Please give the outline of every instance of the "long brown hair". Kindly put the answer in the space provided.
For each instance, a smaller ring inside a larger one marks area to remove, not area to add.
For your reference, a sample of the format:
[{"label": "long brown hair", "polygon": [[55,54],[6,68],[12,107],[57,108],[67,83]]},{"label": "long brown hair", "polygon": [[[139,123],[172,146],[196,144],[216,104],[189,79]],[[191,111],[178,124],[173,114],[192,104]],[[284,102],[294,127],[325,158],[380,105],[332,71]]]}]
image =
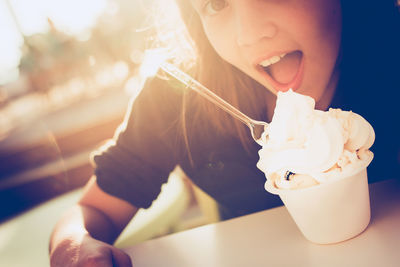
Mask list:
[{"label": "long brown hair", "polygon": [[[199,17],[188,0],[175,0],[179,8],[182,19],[193,42],[196,53],[196,59],[192,75],[203,84],[214,91],[218,95],[234,106],[238,108],[249,116],[256,118],[266,117],[266,114],[260,114],[266,110],[260,107],[260,102],[264,103],[256,93],[255,88],[261,88],[262,86],[233,66],[222,59],[215,51],[209,42],[205,34]],[[223,134],[235,134],[240,140],[247,152],[254,141],[249,136],[249,129],[241,122],[220,111],[218,107],[205,101],[199,97],[196,102],[196,111],[194,115],[195,119],[201,117],[207,117],[215,128]],[[246,101],[241,100],[238,93],[244,90],[249,92],[246,96]],[[185,112],[187,106],[183,104],[182,121],[184,128],[186,123]],[[261,92],[266,92],[264,97],[270,94],[265,88]],[[187,144],[188,147],[187,135],[185,135]]]},{"label": "long brown hair", "polygon": [[[274,96],[261,85],[221,58],[210,44],[206,36],[200,19],[189,0],[174,0],[177,4],[184,32],[178,26],[168,27],[168,18],[162,17],[162,13],[167,16],[164,9],[169,6],[162,6],[160,12],[152,11],[157,15],[156,19],[159,23],[155,34],[157,38],[151,41],[151,47],[166,47],[171,61],[185,70],[202,83],[228,102],[252,118],[259,119],[267,117],[266,110],[263,106],[266,102],[266,97]],[[181,120],[183,137],[190,161],[191,161],[190,144],[190,135],[198,130],[192,127],[188,128],[188,120],[198,122],[194,125],[202,128],[200,132],[207,134],[200,120],[205,120],[219,133],[238,137],[245,150],[249,152],[254,143],[249,133],[249,129],[241,122],[237,120],[196,94],[186,93],[183,98]],[[195,110],[188,119],[187,115],[190,104],[190,110]],[[244,90],[248,92],[245,98],[239,96]],[[189,45],[193,54],[186,52]],[[168,5],[169,1],[165,2],[163,0],[162,5]],[[263,92],[262,96],[256,92]],[[176,33],[171,36],[171,31]],[[187,38],[182,38],[185,34]]]}]

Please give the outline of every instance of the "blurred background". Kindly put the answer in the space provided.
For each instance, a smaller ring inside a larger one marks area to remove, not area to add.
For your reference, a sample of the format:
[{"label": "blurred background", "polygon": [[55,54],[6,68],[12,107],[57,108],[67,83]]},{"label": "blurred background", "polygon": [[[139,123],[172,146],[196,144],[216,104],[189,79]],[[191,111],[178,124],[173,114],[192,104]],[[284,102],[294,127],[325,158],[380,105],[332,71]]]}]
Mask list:
[{"label": "blurred background", "polygon": [[[111,138],[122,121],[129,103],[139,93],[145,79],[154,73],[160,56],[159,49],[148,49],[155,32],[154,8],[161,8],[167,16],[179,19],[176,6],[171,5],[171,1],[158,0],[0,0],[0,266],[48,266],[48,242],[51,231],[61,215],[79,199],[83,187],[94,172],[88,158],[90,153]],[[117,241],[116,246],[125,247],[152,238],[179,231],[219,220],[217,207],[214,201],[191,183],[180,170],[176,169],[170,176],[169,182],[163,186],[161,194],[149,210],[141,210]],[[175,34],[165,38],[176,39],[182,36],[179,26],[172,24]],[[157,16],[158,25],[166,26]]]},{"label": "blurred background", "polygon": [[139,71],[145,56],[146,41],[151,33],[151,16],[146,16],[156,0],[87,0],[83,1],[73,0],[64,1],[38,0],[0,0],[0,186],[0,220],[5,220],[43,201],[81,186],[88,180],[92,173],[91,167],[88,163],[88,154],[105,140],[112,137],[115,130],[122,120],[130,98],[140,90],[143,77]]}]

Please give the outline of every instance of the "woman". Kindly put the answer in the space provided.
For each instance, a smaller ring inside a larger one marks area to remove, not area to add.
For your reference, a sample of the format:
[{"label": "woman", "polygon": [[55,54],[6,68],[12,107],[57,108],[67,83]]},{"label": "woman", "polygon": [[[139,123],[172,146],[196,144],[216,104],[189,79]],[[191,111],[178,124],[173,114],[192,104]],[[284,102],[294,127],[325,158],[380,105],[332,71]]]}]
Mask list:
[{"label": "woman", "polygon": [[[382,115],[397,114],[389,93],[399,88],[395,73],[399,57],[397,27],[399,20],[394,2],[374,4],[368,2],[304,0],[288,1],[260,0],[177,0],[197,53],[195,64],[188,71],[209,88],[253,118],[267,121],[271,119],[277,92],[290,89],[314,97],[320,110],[335,106],[347,110],[352,109],[370,121],[376,130],[375,158],[370,171],[371,182],[375,179],[391,178],[399,166],[396,156],[400,147],[395,134],[389,131]],[[149,207],[160,191],[160,187],[175,166],[179,164],[193,182],[218,201],[223,219],[229,218],[281,205],[279,198],[263,191],[264,175],[256,167],[259,146],[251,139],[248,129],[194,93],[181,88],[172,81],[155,78],[148,81],[130,109],[124,127],[119,130],[115,143],[95,154],[96,176],[91,179],[78,205],[62,218],[54,230],[50,244],[50,257],[52,266],[132,266],[129,257],[111,245],[138,209]]]}]

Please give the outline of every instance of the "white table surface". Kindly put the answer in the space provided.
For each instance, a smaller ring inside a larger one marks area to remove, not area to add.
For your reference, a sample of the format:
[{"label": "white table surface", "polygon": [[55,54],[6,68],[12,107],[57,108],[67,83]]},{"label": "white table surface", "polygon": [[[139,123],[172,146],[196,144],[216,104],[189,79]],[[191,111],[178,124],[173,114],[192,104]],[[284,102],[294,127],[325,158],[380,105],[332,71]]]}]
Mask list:
[{"label": "white table surface", "polygon": [[209,267],[216,266],[310,266],[383,266],[388,267],[400,266],[400,179],[394,179],[372,184],[370,186],[371,212],[372,216],[370,224],[364,232],[356,237],[340,243],[328,245],[318,245],[305,240],[284,206],[225,221],[200,227],[147,241],[125,249],[131,257],[135,267],[149,266],[153,267],[162,266],[186,267],[205,266]]}]

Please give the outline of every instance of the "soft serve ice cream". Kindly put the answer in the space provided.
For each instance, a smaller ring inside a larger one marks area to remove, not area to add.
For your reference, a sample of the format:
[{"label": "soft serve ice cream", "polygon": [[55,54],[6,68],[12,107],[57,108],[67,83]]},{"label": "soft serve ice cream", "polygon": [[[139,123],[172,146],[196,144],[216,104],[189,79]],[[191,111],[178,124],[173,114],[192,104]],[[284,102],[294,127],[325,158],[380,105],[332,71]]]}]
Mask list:
[{"label": "soft serve ice cream", "polygon": [[315,109],[315,101],[310,97],[289,91],[285,93],[279,91],[273,119],[263,137],[263,145],[259,153],[260,159],[256,166],[265,173],[267,180],[264,187],[268,192],[279,195],[300,230],[307,239],[315,243],[328,244],[343,241],[358,235],[368,226],[370,219],[370,211],[369,192],[366,169],[373,157],[373,153],[369,150],[375,139],[375,133],[370,124],[361,116],[350,111],[343,111],[339,109],[330,109],[326,112]]},{"label": "soft serve ice cream", "polygon": [[266,188],[297,189],[309,187],[347,176],[353,172],[367,166],[373,158],[373,153],[369,150],[375,139],[375,134],[371,125],[361,116],[350,111],[343,111],[339,109],[330,109],[326,112],[315,109],[315,102],[313,98],[290,91],[286,92],[279,92],[273,117],[263,139],[264,143],[262,148],[259,152],[260,159],[257,165],[265,174],[267,179]]}]

